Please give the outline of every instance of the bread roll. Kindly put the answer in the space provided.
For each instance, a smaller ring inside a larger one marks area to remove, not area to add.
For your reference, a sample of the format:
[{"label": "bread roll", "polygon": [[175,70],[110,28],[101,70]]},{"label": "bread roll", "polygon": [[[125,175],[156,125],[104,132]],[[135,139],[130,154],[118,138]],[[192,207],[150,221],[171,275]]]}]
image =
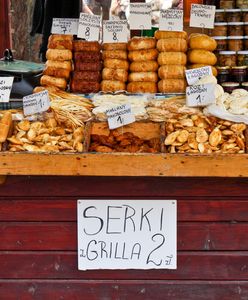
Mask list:
[{"label": "bread roll", "polygon": [[130,65],[130,71],[133,72],[156,72],[158,69],[158,65],[157,61],[143,61],[139,62],[139,61],[137,62],[132,62]]},{"label": "bread roll", "polygon": [[46,53],[46,58],[47,60],[60,61],[67,61],[72,60],[72,52],[69,50],[52,49],[48,49]]},{"label": "bread roll", "polygon": [[167,51],[170,52],[186,52],[187,50],[187,42],[185,39],[179,38],[168,38],[166,39],[162,39],[158,40],[157,45],[157,49],[161,52]]},{"label": "bread roll", "polygon": [[45,67],[49,67],[59,69],[65,69],[69,71],[73,70],[72,69],[72,65],[71,61],[59,61],[47,60],[45,65],[47,66]]},{"label": "bread roll", "polygon": [[127,91],[131,93],[157,93],[157,84],[153,82],[129,82],[127,86]]},{"label": "bread roll", "polygon": [[127,50],[127,43],[105,43],[102,45],[102,49],[105,50]]},{"label": "bread roll", "polygon": [[101,72],[97,71],[74,71],[72,77],[75,80],[79,80],[91,82],[100,82],[101,78]]},{"label": "bread roll", "polygon": [[72,51],[73,47],[72,41],[70,40],[59,40],[55,41],[49,41],[48,44],[48,48],[51,49],[67,49]]},{"label": "bread roll", "polygon": [[195,34],[191,34],[189,40],[189,47],[192,49],[201,49],[210,51],[214,51],[217,47],[217,43],[216,40],[204,34],[194,33]]},{"label": "bread roll", "polygon": [[[200,68],[208,66],[209,65],[199,64],[192,64],[194,65],[189,65],[188,68],[191,69]],[[217,77],[216,76],[218,75],[218,71],[217,70],[214,66],[209,66],[211,67],[213,76]]]},{"label": "bread roll", "polygon": [[122,69],[118,69],[104,68],[102,72],[102,79],[105,80],[112,80],[117,81],[126,82],[128,78],[128,72],[126,70]]},{"label": "bread roll", "polygon": [[111,92],[122,91],[126,90],[126,85],[125,83],[121,81],[107,80],[103,80],[101,83],[101,91],[106,92]]},{"label": "bread roll", "polygon": [[76,71],[101,71],[102,69],[102,63],[100,61],[96,62],[85,62],[77,61],[79,62],[74,62],[74,66]]},{"label": "bread roll", "polygon": [[138,50],[145,50],[152,49],[156,48],[156,40],[154,38],[150,37],[133,37],[128,43],[127,48],[129,51]]},{"label": "bread roll", "polygon": [[67,82],[66,79],[62,78],[58,78],[46,75],[43,75],[40,80],[40,84],[43,86],[54,86],[59,88],[65,90],[67,86]]},{"label": "bread roll", "polygon": [[147,61],[156,60],[158,56],[158,51],[155,49],[151,49],[147,50],[142,50],[130,51],[128,55],[128,57],[131,62],[136,61]]},{"label": "bread roll", "polygon": [[129,65],[128,61],[124,60],[116,59],[105,59],[104,62],[104,67],[106,68],[119,69],[123,69],[127,71],[128,71],[129,67]]},{"label": "bread roll", "polygon": [[71,82],[71,90],[72,92],[83,93],[87,94],[90,93],[98,93],[100,89],[100,83],[96,82],[91,82],[87,81],[77,80],[72,79]]},{"label": "bread roll", "polygon": [[186,65],[187,61],[187,57],[185,53],[181,52],[161,52],[158,57],[158,61],[159,65]]},{"label": "bread roll", "polygon": [[103,53],[103,58],[104,60],[108,58],[113,59],[120,59],[127,60],[127,52],[124,50],[104,50]]},{"label": "bread roll", "polygon": [[188,53],[188,61],[192,64],[198,64],[211,65],[215,65],[217,61],[217,58],[214,53],[210,52],[211,51],[195,49],[194,50],[190,50]]},{"label": "bread roll", "polygon": [[168,31],[161,31],[159,30],[155,32],[155,38],[159,40],[159,39],[176,38],[181,38],[187,40],[188,37],[187,32],[183,31],[182,32]]},{"label": "bread roll", "polygon": [[11,127],[12,121],[12,116],[11,112],[7,111],[3,113],[3,116],[1,120],[0,121],[0,143],[4,143],[6,140],[8,136],[9,131]]},{"label": "bread roll", "polygon": [[47,67],[46,66],[43,72],[43,75],[47,75],[55,77],[66,78],[64,79],[69,79],[70,75],[70,70],[61,68]]},{"label": "bread roll", "polygon": [[183,79],[164,79],[160,81],[159,80],[158,87],[159,92],[164,93],[185,93],[187,84],[185,80]]},{"label": "bread roll", "polygon": [[185,77],[185,73],[186,67],[182,65],[164,65],[160,67],[158,71],[158,74],[161,79],[184,79]]},{"label": "bread roll", "polygon": [[63,35],[57,34],[53,34],[49,36],[48,42],[66,41],[73,41],[73,35]]},{"label": "bread roll", "polygon": [[73,41],[73,47],[74,51],[78,52],[83,51],[100,52],[101,48],[100,44],[98,42],[94,41],[88,41],[77,40]]},{"label": "bread roll", "polygon": [[75,61],[90,62],[97,62],[101,60],[102,58],[102,56],[100,52],[83,51],[79,52],[74,52],[74,59]]},{"label": "bread roll", "polygon": [[128,79],[129,82],[157,82],[158,80],[158,76],[156,72],[133,72],[135,73],[130,73]]}]

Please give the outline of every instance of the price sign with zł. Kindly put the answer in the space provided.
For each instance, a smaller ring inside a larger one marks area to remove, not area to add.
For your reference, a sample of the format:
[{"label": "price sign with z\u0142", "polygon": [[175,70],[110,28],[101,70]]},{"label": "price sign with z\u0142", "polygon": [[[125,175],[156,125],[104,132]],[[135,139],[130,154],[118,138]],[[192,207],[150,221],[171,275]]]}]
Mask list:
[{"label": "price sign with z\u0142", "polygon": [[216,6],[210,5],[192,4],[191,7],[190,23],[190,27],[205,28],[213,29],[214,27],[215,12]]},{"label": "price sign with z\u0142", "polygon": [[152,8],[151,4],[145,3],[130,3],[130,11],[129,20],[130,30],[150,30],[152,26],[151,18]]},{"label": "price sign with z\u0142", "polygon": [[159,27],[160,30],[171,31],[183,31],[183,10],[177,9],[166,9],[168,10],[163,10],[160,12]]},{"label": "price sign with z\u0142", "polygon": [[40,113],[47,111],[50,107],[50,103],[48,91],[47,92],[46,90],[39,93],[37,93],[27,96],[23,98],[23,107],[24,115],[27,116],[35,114]]},{"label": "price sign with z\u0142", "polygon": [[210,66],[206,66],[206,67],[199,68],[188,70],[185,71],[186,76],[188,84],[190,85],[194,85],[197,81],[206,76],[211,75],[212,75],[212,68]]},{"label": "price sign with z\u0142", "polygon": [[117,21],[113,20],[115,21],[103,21],[103,42],[106,43],[127,43],[129,34],[127,21],[121,20],[122,21]]},{"label": "price sign with z\u0142", "polygon": [[130,124],[135,122],[135,117],[132,113],[130,104],[122,104],[124,105],[120,105],[107,110],[106,113],[108,120],[109,129],[113,129],[121,127],[125,125]]},{"label": "price sign with z\u0142", "polygon": [[202,107],[207,106],[211,104],[215,104],[216,103],[215,94],[215,84],[210,83],[208,84],[195,85],[187,87],[186,92],[186,102],[187,106],[192,107]]},{"label": "price sign with z\u0142", "polygon": [[76,35],[78,32],[78,24],[79,20],[78,19],[64,18],[53,18],[53,20],[51,32],[53,34],[57,34],[72,35]]},{"label": "price sign with z\u0142", "polygon": [[13,83],[14,77],[0,77],[0,104],[2,102],[9,102],[10,98],[10,95]]},{"label": "price sign with z\u0142", "polygon": [[98,41],[99,39],[100,28],[101,22],[101,16],[95,15],[91,15],[83,13],[81,13],[80,16],[78,30],[77,36],[80,38],[82,38],[88,41]]}]

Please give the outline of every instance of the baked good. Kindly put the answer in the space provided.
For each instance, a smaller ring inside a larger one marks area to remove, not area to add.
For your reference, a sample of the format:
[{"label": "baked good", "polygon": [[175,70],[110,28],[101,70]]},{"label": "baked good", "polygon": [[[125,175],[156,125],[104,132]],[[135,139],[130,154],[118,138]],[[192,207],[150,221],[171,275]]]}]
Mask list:
[{"label": "baked good", "polygon": [[79,80],[91,82],[100,82],[101,78],[101,72],[99,71],[74,71],[72,77],[75,80]]},{"label": "baked good", "polygon": [[61,68],[48,67],[46,66],[43,72],[43,75],[47,75],[61,78],[69,79],[70,75],[70,70]]},{"label": "baked good", "polygon": [[113,92],[126,90],[126,85],[125,83],[121,81],[109,80],[103,80],[101,83],[101,91],[106,92]]},{"label": "baked good", "polygon": [[96,82],[92,82],[79,80],[72,79],[71,82],[71,90],[72,92],[85,93],[98,93],[100,89],[100,83]]},{"label": "baked good", "polygon": [[43,75],[40,80],[40,84],[43,86],[55,86],[61,89],[65,90],[67,86],[67,82],[66,79],[62,78],[58,78],[46,75]]},{"label": "baked good", "polygon": [[127,50],[127,43],[106,43],[102,44],[102,49],[105,50],[125,50],[123,51]]},{"label": "baked good", "polygon": [[76,61],[91,62],[95,62],[100,61],[102,57],[101,58],[101,53],[99,52],[83,51],[79,52],[74,52],[74,60]]},{"label": "baked good", "polygon": [[72,59],[72,52],[70,50],[64,49],[48,49],[46,52],[46,58],[47,60],[62,61],[67,61]]},{"label": "baked good", "polygon": [[186,80],[182,79],[164,79],[158,82],[158,88],[159,92],[164,93],[185,93],[186,87],[187,85]]},{"label": "baked good", "polygon": [[12,121],[12,116],[11,112],[7,111],[5,112],[4,112],[1,120],[0,121],[0,143],[4,143],[6,140],[8,136],[9,131],[11,127]]},{"label": "baked good", "polygon": [[217,61],[217,59],[214,53],[210,52],[210,51],[198,49],[193,49],[195,50],[190,50],[188,53],[188,59],[189,63],[194,64],[215,65]]},{"label": "baked good", "polygon": [[162,39],[158,40],[157,45],[157,47],[158,51],[162,52],[166,51],[171,52],[186,52],[187,50],[187,42],[185,39],[179,38],[165,38],[167,39]]},{"label": "baked good", "polygon": [[134,37],[128,42],[127,49],[130,51],[137,50],[154,49],[156,46],[156,40],[154,38],[150,37]]},{"label": "baked good", "polygon": [[104,64],[105,69],[106,68],[119,69],[123,69],[127,71],[128,71],[129,67],[129,65],[128,61],[124,60],[116,59],[105,59],[103,64]]},{"label": "baked good", "polygon": [[189,38],[189,47],[192,49],[201,49],[210,51],[214,51],[217,47],[217,43],[216,40],[211,37],[207,35],[198,33],[193,33],[195,34],[191,34]]},{"label": "baked good", "polygon": [[129,82],[156,82],[158,81],[158,77],[157,72],[132,72],[134,73],[130,73],[128,79]]},{"label": "baked good", "polygon": [[101,71],[102,67],[102,63],[100,61],[94,62],[81,62],[79,61],[77,62],[78,61],[74,62],[74,66],[76,71]]},{"label": "baked good", "polygon": [[75,52],[86,51],[96,52],[100,52],[101,48],[100,44],[96,41],[90,41],[76,40],[74,41],[73,42],[73,48]]},{"label": "baked good", "polygon": [[71,71],[72,69],[72,65],[71,61],[61,61],[47,60],[45,64],[47,68],[49,67],[59,69],[65,69]]},{"label": "baked good", "polygon": [[124,50],[104,50],[102,56],[104,60],[109,58],[112,59],[120,59],[127,60],[127,52]]},{"label": "baked good", "polygon": [[176,38],[181,38],[187,40],[188,37],[187,32],[183,31],[182,32],[168,31],[163,31],[157,30],[155,33],[155,38],[159,40],[159,39]]},{"label": "baked good", "polygon": [[102,79],[105,80],[110,80],[126,82],[128,78],[128,72],[126,70],[122,69],[118,69],[104,68],[102,72]]},{"label": "baked good", "polygon": [[129,51],[128,57],[131,62],[136,61],[143,61],[156,60],[158,56],[158,51],[155,49],[149,49],[147,50],[143,50]]},{"label": "baked good", "polygon": [[184,79],[185,77],[185,73],[186,67],[182,65],[164,65],[160,67],[158,71],[158,74],[161,79]]},{"label": "baked good", "polygon": [[186,65],[187,61],[187,57],[185,53],[181,52],[161,52],[158,57],[158,61],[159,65],[177,65],[175,64],[182,65]]},{"label": "baked good", "polygon": [[129,82],[127,86],[127,91],[131,93],[157,93],[157,84],[153,82]]},{"label": "baked good", "polygon": [[158,65],[157,61],[135,61],[130,64],[130,71],[133,72],[156,72],[158,69]]},{"label": "baked good", "polygon": [[49,41],[48,44],[48,48],[51,49],[67,49],[72,51],[73,47],[72,41],[70,40],[59,40],[55,41]]},{"label": "baked good", "polygon": [[57,34],[53,34],[49,36],[48,42],[66,41],[73,41],[73,35],[67,35]]}]

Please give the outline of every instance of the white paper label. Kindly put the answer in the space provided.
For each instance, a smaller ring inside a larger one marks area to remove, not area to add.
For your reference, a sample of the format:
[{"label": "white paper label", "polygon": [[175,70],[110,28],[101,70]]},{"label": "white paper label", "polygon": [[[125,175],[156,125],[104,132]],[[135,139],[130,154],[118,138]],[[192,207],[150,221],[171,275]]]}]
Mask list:
[{"label": "white paper label", "polygon": [[14,77],[0,77],[0,102],[5,103],[9,102],[10,98],[10,96],[11,90],[13,85]]},{"label": "white paper label", "polygon": [[212,68],[210,66],[206,66],[206,67],[199,68],[187,70],[185,72],[188,84],[191,85],[195,84],[197,82],[203,77],[208,75],[212,75]]},{"label": "white paper label", "polygon": [[103,42],[106,43],[127,43],[129,34],[128,29],[127,21],[103,21]]},{"label": "white paper label", "polygon": [[107,110],[106,113],[108,120],[109,129],[113,129],[121,127],[125,125],[130,124],[135,122],[135,117],[132,113],[130,104],[122,104],[124,105],[120,105]]},{"label": "white paper label", "polygon": [[24,115],[26,116],[44,112],[48,110],[50,106],[50,103],[48,91],[44,90],[46,91],[44,91],[27,96],[23,98],[23,107]]},{"label": "white paper label", "polygon": [[171,31],[183,31],[183,10],[175,9],[166,9],[168,10],[163,10],[160,12],[159,27],[160,30]]},{"label": "white paper label", "polygon": [[78,24],[79,20],[78,19],[64,18],[53,18],[53,22],[51,32],[53,34],[58,34],[73,35],[77,35],[78,31]]},{"label": "white paper label", "polygon": [[193,4],[192,3],[191,8],[190,23],[190,27],[204,28],[208,28],[210,29],[214,28],[215,11],[216,7],[216,6],[209,5]]},{"label": "white paper label", "polygon": [[197,85],[187,87],[186,92],[186,102],[187,106],[192,107],[201,107],[216,103],[215,94],[215,84],[209,83],[211,84],[207,84]]},{"label": "white paper label", "polygon": [[88,41],[98,41],[99,39],[100,28],[101,22],[101,16],[95,15],[91,15],[83,13],[81,13],[80,16],[77,36],[80,38],[82,38]]},{"label": "white paper label", "polygon": [[174,200],[156,200],[78,200],[77,210],[78,214],[78,270],[84,270],[109,269],[177,269],[177,202]]},{"label": "white paper label", "polygon": [[151,18],[151,14],[152,10],[151,4],[143,3],[130,3],[130,11],[129,20],[130,30],[145,30],[150,30],[152,26]]}]

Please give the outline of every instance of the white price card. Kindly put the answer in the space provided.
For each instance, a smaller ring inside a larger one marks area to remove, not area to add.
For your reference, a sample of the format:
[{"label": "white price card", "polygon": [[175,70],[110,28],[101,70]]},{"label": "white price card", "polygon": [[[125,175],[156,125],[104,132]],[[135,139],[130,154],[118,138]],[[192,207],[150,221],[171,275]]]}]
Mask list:
[{"label": "white price card", "polygon": [[48,91],[46,90],[41,92],[32,94],[33,95],[29,95],[23,98],[23,107],[24,115],[27,116],[35,114],[40,113],[47,111],[50,107],[50,103]]},{"label": "white price card", "polygon": [[215,84],[210,83],[208,84],[195,85],[187,87],[186,92],[186,102],[187,106],[192,107],[202,107],[207,106],[211,104],[215,104],[216,103],[215,94]]},{"label": "white price card", "polygon": [[215,12],[216,6],[210,5],[192,4],[191,6],[190,23],[190,27],[205,28],[213,29],[214,27]]},{"label": "white price card", "polygon": [[186,70],[185,72],[187,81],[189,85],[193,85],[202,78],[208,75],[213,75],[212,72],[212,68],[210,66],[207,66],[203,67],[194,69]]},{"label": "white price card", "polygon": [[97,41],[99,40],[99,36],[101,23],[101,16],[96,15],[92,15],[84,13],[80,13],[79,23],[77,36],[80,38],[82,38],[88,41]]},{"label": "white price card", "polygon": [[160,30],[171,31],[183,31],[183,10],[177,9],[168,9],[166,10],[162,10],[160,11],[159,28]]},{"label": "white price card", "polygon": [[130,124],[135,122],[135,117],[132,113],[130,104],[122,104],[124,105],[120,105],[107,110],[106,110],[105,114],[106,113],[108,120],[109,129],[113,129],[121,127],[125,125]]},{"label": "white price card", "polygon": [[10,96],[11,90],[13,85],[14,77],[0,77],[0,103],[7,102],[9,102],[10,98]]},{"label": "white price card", "polygon": [[130,3],[130,11],[129,20],[130,30],[150,30],[152,26],[151,18],[152,8],[151,4],[145,3]]},{"label": "white price card", "polygon": [[129,34],[128,26],[127,21],[121,20],[122,21],[116,20],[112,20],[114,21],[103,21],[103,42],[106,43],[127,43]]},{"label": "white price card", "polygon": [[78,31],[78,24],[79,20],[74,18],[75,19],[69,18],[53,18],[53,20],[51,32],[52,34],[56,34],[73,35],[77,35]]}]

